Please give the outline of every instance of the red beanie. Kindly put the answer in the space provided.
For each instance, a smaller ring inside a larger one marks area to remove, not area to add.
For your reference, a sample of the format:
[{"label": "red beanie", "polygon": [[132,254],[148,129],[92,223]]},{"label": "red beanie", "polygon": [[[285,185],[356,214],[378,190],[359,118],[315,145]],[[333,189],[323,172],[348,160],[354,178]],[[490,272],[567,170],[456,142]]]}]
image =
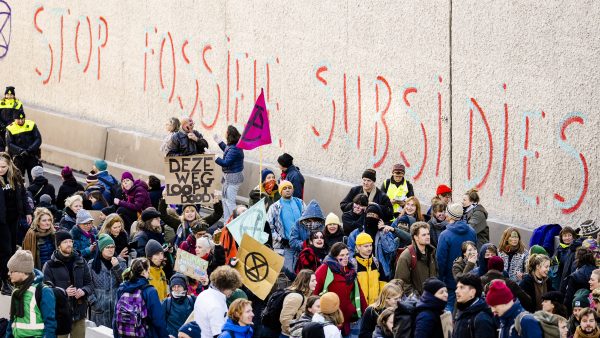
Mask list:
[{"label": "red beanie", "polygon": [[491,284],[489,290],[487,294],[486,299],[487,304],[491,306],[495,306],[508,303],[514,299],[512,292],[510,290],[504,281],[500,280],[494,280]]},{"label": "red beanie", "polygon": [[452,191],[452,189],[446,185],[442,185],[444,184],[440,185],[439,185],[436,190],[436,195],[439,195],[437,196],[447,193],[451,193]]},{"label": "red beanie", "polygon": [[488,259],[488,263],[487,266],[488,270],[496,270],[502,272],[504,269],[504,262],[502,258],[498,256],[493,256]]}]

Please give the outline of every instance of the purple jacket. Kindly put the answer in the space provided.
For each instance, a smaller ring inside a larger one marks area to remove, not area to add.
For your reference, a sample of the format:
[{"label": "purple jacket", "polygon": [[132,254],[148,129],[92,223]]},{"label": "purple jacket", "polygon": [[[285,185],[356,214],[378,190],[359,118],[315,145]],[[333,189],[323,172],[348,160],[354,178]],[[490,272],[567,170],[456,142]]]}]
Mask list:
[{"label": "purple jacket", "polygon": [[137,212],[141,212],[145,209],[152,206],[150,197],[146,183],[140,180],[136,180],[130,190],[124,190],[124,194],[126,195],[126,200],[122,200],[118,203],[120,207],[124,207],[133,211]]}]

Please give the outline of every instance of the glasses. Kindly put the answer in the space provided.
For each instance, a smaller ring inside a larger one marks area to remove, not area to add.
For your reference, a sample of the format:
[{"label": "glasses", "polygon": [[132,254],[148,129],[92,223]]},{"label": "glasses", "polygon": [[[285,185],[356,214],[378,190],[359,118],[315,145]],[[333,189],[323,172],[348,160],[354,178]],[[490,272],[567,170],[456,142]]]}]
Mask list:
[{"label": "glasses", "polygon": [[114,245],[109,245],[104,248],[106,249],[114,249],[117,247]]}]

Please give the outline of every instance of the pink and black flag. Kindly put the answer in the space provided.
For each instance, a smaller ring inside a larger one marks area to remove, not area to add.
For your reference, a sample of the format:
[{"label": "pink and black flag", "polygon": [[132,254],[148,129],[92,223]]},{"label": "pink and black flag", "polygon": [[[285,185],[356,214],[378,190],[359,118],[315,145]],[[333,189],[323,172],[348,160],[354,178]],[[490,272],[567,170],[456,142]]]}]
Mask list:
[{"label": "pink and black flag", "polygon": [[263,145],[272,143],[271,139],[270,128],[267,110],[264,98],[264,93],[261,88],[261,92],[256,102],[253,110],[246,125],[240,140],[237,145],[240,149],[251,150]]}]

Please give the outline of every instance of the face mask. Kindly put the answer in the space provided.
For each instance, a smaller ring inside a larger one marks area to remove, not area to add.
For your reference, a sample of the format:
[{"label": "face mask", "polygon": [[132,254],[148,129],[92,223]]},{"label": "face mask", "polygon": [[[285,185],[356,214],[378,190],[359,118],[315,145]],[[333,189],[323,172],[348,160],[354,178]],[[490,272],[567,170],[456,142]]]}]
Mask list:
[{"label": "face mask", "polygon": [[269,194],[272,192],[274,187],[276,183],[275,180],[274,180],[263,183],[263,186],[266,192]]},{"label": "face mask", "polygon": [[173,297],[176,298],[180,298],[186,296],[186,291],[173,291],[172,294]]},{"label": "face mask", "polygon": [[366,217],[365,220],[367,227],[371,228],[376,227],[377,227],[379,223],[379,219],[378,218],[370,217]]}]

